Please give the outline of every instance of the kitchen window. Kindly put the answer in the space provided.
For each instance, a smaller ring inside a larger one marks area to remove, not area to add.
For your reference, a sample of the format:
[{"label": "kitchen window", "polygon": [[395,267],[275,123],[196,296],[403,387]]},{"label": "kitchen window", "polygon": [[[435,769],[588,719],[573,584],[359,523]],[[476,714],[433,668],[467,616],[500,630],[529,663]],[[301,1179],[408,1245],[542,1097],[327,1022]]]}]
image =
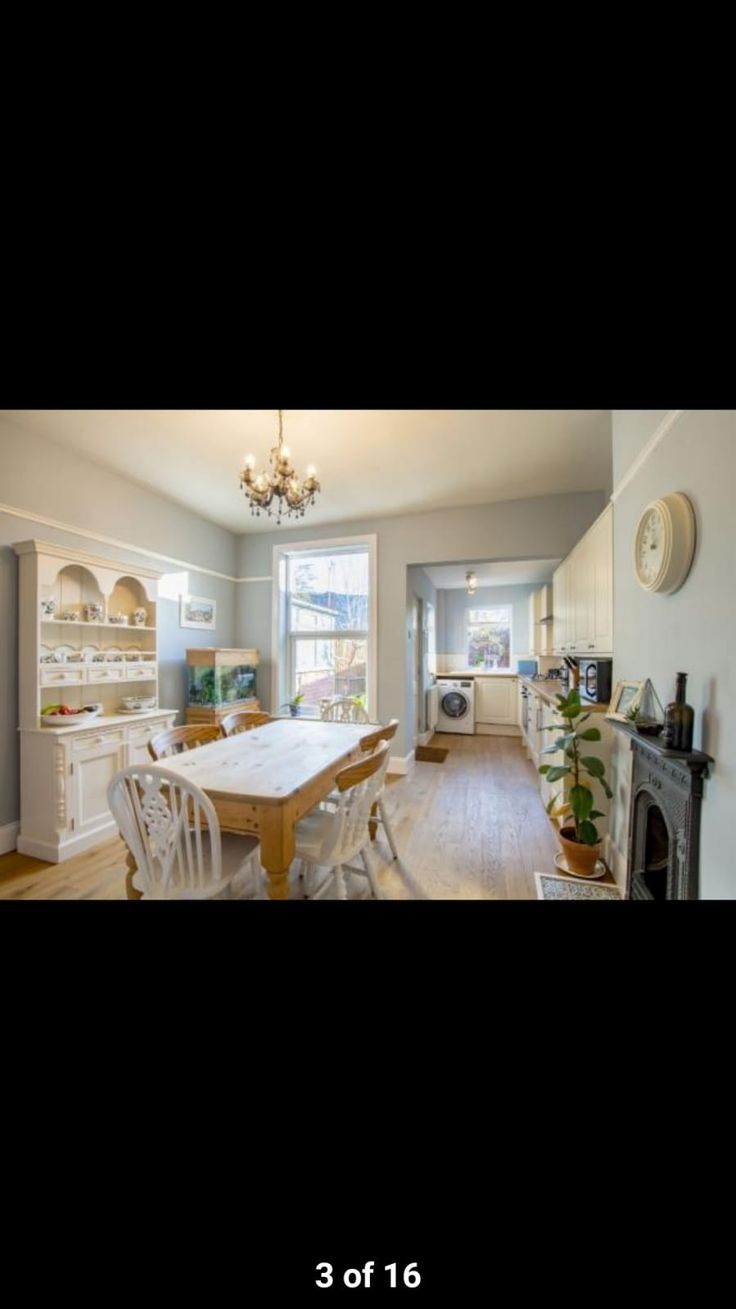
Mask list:
[{"label": "kitchen window", "polygon": [[277,657],[275,675],[276,705],[281,705],[301,694],[302,712],[319,717],[321,703],[332,698],[359,698],[371,716],[375,711],[375,538],[359,538],[308,546],[275,547],[276,614],[278,619]]},{"label": "kitchen window", "polygon": [[511,659],[512,631],[512,607],[506,604],[480,609],[468,609],[467,641],[468,645],[468,668],[490,671],[510,669]]}]

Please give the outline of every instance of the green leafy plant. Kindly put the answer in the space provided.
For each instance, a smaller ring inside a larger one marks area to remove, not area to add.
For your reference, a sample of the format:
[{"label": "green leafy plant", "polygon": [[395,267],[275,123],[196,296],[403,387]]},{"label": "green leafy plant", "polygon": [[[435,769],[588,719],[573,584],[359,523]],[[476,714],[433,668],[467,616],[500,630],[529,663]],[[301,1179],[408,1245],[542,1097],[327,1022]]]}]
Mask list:
[{"label": "green leafy plant", "polygon": [[[543,730],[561,733],[554,744],[542,750],[543,755],[562,752],[564,761],[560,764],[539,766],[539,772],[546,776],[548,782],[553,783],[572,776],[572,784],[566,798],[571,810],[574,824],[575,841],[588,845],[596,845],[601,839],[594,820],[605,816],[603,811],[596,810],[590,784],[584,781],[585,775],[599,782],[608,799],[612,799],[612,792],[605,778],[605,767],[601,759],[596,756],[582,754],[586,742],[600,741],[602,732],[595,726],[580,730],[591,714],[583,714],[578,689],[572,689],[567,696],[557,695],[557,713],[564,723],[551,725]],[[554,805],[551,801],[547,811],[552,813]]]},{"label": "green leafy plant", "polygon": [[352,697],[352,700],[355,704],[365,708],[365,695],[363,692]]},{"label": "green leafy plant", "polygon": [[634,706],[628,710],[625,715],[626,719],[627,719],[635,724],[640,717],[640,706]]},{"label": "green leafy plant", "polygon": [[281,707],[288,707],[293,717],[297,715],[298,710],[304,699],[304,693],[297,693]]}]

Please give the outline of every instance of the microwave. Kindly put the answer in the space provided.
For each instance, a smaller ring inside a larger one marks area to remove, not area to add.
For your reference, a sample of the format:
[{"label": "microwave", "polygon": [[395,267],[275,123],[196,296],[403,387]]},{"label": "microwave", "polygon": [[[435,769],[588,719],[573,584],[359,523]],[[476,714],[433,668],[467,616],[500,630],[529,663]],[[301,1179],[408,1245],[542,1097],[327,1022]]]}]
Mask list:
[{"label": "microwave", "polygon": [[610,703],[612,688],[612,659],[600,659],[598,660],[579,660],[579,692],[581,701],[606,704]]}]

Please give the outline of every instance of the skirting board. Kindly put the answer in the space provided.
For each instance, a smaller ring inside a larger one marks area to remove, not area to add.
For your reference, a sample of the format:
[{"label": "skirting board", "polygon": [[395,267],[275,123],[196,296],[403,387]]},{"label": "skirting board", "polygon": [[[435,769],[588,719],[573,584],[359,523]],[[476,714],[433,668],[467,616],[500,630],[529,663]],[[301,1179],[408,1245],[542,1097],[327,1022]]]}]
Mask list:
[{"label": "skirting board", "polygon": [[409,773],[415,761],[413,749],[409,754],[403,757],[399,756],[394,756],[390,757],[387,769],[387,773],[397,775],[405,775]]},{"label": "skirting board", "polygon": [[0,827],[0,855],[15,851],[17,845],[17,841],[20,824],[17,822],[13,822]]},{"label": "skirting board", "polygon": [[517,725],[505,724],[496,724],[480,723],[476,722],[475,727],[475,734],[482,735],[496,735],[510,737],[521,737],[521,731]]}]

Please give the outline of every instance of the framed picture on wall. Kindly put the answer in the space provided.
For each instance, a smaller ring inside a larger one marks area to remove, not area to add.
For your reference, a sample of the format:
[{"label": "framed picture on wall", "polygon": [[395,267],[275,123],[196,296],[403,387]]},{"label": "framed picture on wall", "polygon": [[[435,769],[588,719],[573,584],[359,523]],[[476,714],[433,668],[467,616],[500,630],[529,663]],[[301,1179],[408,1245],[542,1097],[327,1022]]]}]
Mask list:
[{"label": "framed picture on wall", "polygon": [[623,722],[629,722],[629,714],[640,706],[643,693],[646,685],[646,681],[632,681],[620,680],[616,684],[612,695],[608,712],[605,717]]},{"label": "framed picture on wall", "polygon": [[216,626],[216,604],[214,600],[191,596],[180,596],[180,627],[192,629],[215,630]]}]

